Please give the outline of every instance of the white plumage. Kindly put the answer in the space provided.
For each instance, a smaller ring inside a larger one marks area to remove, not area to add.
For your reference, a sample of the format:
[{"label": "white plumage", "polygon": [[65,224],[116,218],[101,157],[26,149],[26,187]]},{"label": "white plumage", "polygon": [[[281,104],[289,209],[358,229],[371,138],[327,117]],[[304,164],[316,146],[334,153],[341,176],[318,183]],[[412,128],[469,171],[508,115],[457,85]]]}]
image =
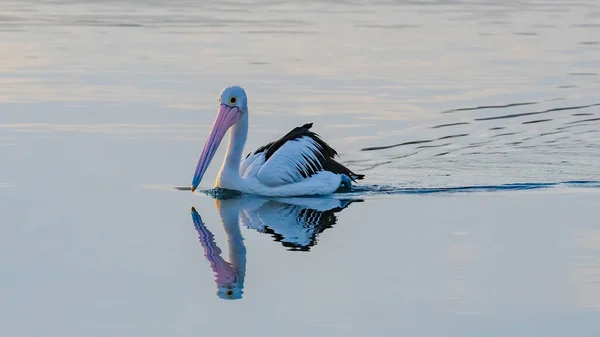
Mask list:
[{"label": "white plumage", "polygon": [[244,160],[241,165],[244,167],[245,162],[249,160],[252,162],[248,166],[248,172],[240,172],[241,176],[248,177],[255,175],[260,182],[269,187],[275,187],[283,185],[301,182],[309,176],[311,171],[315,170],[323,170],[318,158],[319,146],[314,140],[309,137],[302,137],[283,144],[269,159],[265,161],[266,152],[262,152]]}]

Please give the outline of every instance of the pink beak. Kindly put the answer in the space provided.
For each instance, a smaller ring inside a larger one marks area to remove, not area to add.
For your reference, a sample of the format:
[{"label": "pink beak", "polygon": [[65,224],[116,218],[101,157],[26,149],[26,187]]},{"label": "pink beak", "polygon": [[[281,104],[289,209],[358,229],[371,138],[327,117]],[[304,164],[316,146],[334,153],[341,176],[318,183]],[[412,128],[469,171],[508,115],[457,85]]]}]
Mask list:
[{"label": "pink beak", "polygon": [[231,107],[225,104],[221,104],[220,108],[207,141],[204,147],[196,168],[193,178],[191,189],[193,193],[201,181],[207,169],[217,150],[219,145],[228,129],[236,123],[241,116],[241,112],[238,107]]}]

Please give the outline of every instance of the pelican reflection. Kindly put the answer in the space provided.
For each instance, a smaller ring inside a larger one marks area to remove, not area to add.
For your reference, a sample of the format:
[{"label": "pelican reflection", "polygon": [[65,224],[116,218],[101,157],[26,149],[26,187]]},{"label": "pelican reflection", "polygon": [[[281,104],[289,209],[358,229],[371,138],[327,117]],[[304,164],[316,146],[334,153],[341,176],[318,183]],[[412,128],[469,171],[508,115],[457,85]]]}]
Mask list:
[{"label": "pelican reflection", "polygon": [[240,227],[243,226],[272,236],[274,240],[281,243],[287,250],[300,251],[308,251],[317,244],[317,237],[325,230],[332,227],[337,221],[336,213],[340,212],[346,208],[352,203],[363,200],[346,200],[331,198],[283,198],[273,199],[244,196],[238,196],[231,198],[219,198],[215,200],[217,210],[220,217],[226,235],[229,254],[228,261],[221,256],[222,252],[216,243],[212,232],[207,228],[198,212],[192,207],[192,218],[199,237],[200,242],[204,249],[204,254],[214,273],[218,296],[223,299],[240,299],[243,295],[244,282],[246,267],[246,249]]}]

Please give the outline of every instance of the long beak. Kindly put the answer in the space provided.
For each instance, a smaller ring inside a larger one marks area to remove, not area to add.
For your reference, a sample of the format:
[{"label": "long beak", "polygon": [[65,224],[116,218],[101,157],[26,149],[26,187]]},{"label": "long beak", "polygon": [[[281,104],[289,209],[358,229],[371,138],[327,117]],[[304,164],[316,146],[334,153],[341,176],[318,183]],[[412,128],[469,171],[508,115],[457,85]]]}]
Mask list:
[{"label": "long beak", "polygon": [[206,142],[196,168],[193,178],[191,189],[193,193],[201,181],[207,169],[217,150],[219,145],[228,129],[238,121],[241,115],[241,111],[236,107],[231,107],[225,104],[221,104],[219,111],[215,120],[211,131],[209,137]]}]

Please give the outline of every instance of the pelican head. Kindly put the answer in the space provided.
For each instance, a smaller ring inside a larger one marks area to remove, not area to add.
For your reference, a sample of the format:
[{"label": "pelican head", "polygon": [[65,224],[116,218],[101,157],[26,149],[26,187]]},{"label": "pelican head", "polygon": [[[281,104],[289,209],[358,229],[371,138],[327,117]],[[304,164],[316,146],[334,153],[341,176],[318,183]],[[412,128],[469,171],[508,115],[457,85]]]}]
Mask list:
[{"label": "pelican head", "polygon": [[218,113],[202,152],[193,177],[192,186],[192,192],[194,192],[200,182],[216,152],[221,141],[226,133],[242,116],[248,112],[247,101],[247,97],[243,88],[239,86],[228,86],[222,90],[219,99],[219,108]]}]

